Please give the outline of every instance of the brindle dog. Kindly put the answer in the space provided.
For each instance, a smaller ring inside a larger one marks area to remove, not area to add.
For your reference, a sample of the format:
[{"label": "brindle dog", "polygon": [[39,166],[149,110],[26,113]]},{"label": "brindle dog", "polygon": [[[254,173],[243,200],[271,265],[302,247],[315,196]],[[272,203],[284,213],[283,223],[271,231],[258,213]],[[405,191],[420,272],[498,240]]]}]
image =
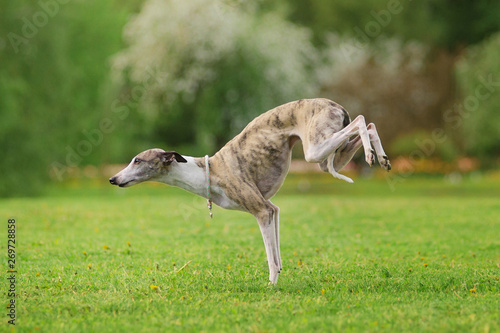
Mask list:
[{"label": "brindle dog", "polygon": [[[310,99],[291,102],[275,108],[259,116],[247,125],[245,129],[208,160],[208,167],[204,158],[196,158],[160,149],[149,149],[135,156],[128,166],[110,179],[110,183],[122,187],[131,186],[144,181],[157,181],[180,187],[210,200],[221,207],[249,212],[256,217],[264,240],[270,274],[269,279],[272,284],[276,284],[282,266],[279,244],[279,208],[268,200],[274,196],[281,186],[289,169],[292,148],[298,140],[302,141],[306,162],[319,163],[322,169],[337,178],[352,182],[350,178],[338,173],[352,158],[356,151],[363,146],[366,161],[371,167],[375,161],[374,152],[381,166],[388,171],[392,168],[384,151],[374,124],[366,125],[364,117],[360,115],[352,121],[344,108],[335,102],[325,99]],[[210,199],[207,193],[208,179],[210,183]],[[210,175],[207,180],[207,169]]]}]

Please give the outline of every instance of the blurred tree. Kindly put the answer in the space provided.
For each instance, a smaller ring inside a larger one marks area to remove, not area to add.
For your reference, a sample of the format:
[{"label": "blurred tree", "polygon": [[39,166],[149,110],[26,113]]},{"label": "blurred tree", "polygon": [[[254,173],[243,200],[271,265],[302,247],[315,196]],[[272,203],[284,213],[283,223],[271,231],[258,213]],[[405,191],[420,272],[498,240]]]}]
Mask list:
[{"label": "blurred tree", "polygon": [[123,89],[143,81],[154,72],[154,78],[141,98],[140,111],[149,118],[149,128],[143,130],[156,133],[156,140],[176,146],[183,144],[196,144],[196,149],[183,151],[192,154],[212,153],[236,134],[255,116],[275,106],[291,100],[314,96],[317,91],[317,83],[311,70],[317,62],[317,52],[311,43],[308,30],[287,22],[273,12],[258,16],[252,5],[220,1],[194,0],[189,2],[148,0],[141,11],[125,28],[125,35],[129,46],[115,57],[114,65]]},{"label": "blurred tree", "polygon": [[[0,178],[0,196],[25,195],[38,194],[48,179],[48,171],[54,171],[52,166],[57,165],[60,172],[64,172],[71,150],[78,150],[78,145],[87,139],[84,132],[97,127],[102,116],[101,98],[102,85],[109,71],[108,57],[121,47],[121,30],[127,19],[130,11],[118,3],[97,1],[75,2],[66,2],[54,0],[44,0],[37,2],[23,0],[19,1],[3,1],[0,13],[0,117],[0,144],[5,155],[0,162],[0,173],[7,176]],[[71,158],[73,163],[89,163],[98,161],[96,145],[83,147],[81,152]]]},{"label": "blurred tree", "polygon": [[[273,0],[274,7],[286,6],[290,21],[301,23],[313,30],[315,43],[327,50],[337,47],[343,58],[336,59],[341,65],[333,64],[328,72],[331,76],[338,75],[335,79],[325,80],[324,93],[349,107],[354,106],[351,111],[363,113],[380,125],[383,139],[389,141],[415,127],[429,130],[448,127],[444,114],[460,97],[455,75],[456,64],[461,58],[465,49],[486,39],[500,29],[500,2],[493,0],[470,1],[466,0],[424,0],[420,1],[378,0],[368,0],[363,2],[318,0],[305,2],[298,0]],[[408,54],[404,45],[397,48],[387,48],[387,40],[401,40],[417,53]],[[342,77],[333,67],[351,67],[351,72]],[[365,60],[353,67],[352,58],[361,57]],[[422,66],[413,66],[414,58],[421,62]],[[380,62],[380,55],[385,53],[386,58]],[[354,38],[357,42],[344,42]],[[341,37],[332,39],[332,35]],[[422,49],[425,53],[422,59]]]},{"label": "blurred tree", "polygon": [[500,29],[500,2],[493,0],[480,0],[476,1],[460,0],[423,0],[419,1],[405,0],[369,0],[361,2],[342,0],[333,2],[329,0],[313,0],[306,2],[299,0],[272,0],[282,5],[283,1],[288,4],[288,11],[290,20],[312,28],[317,42],[323,42],[326,32],[336,32],[353,36],[361,39],[370,38],[374,40],[382,35],[390,37],[394,36],[408,40],[417,40],[434,47],[446,49],[452,52],[459,52],[466,46],[475,44],[483,40]]},{"label": "blurred tree", "polygon": [[500,158],[500,64],[498,57],[500,46],[500,33],[472,48],[467,49],[465,56],[460,62],[458,68],[458,78],[463,91],[463,98],[444,114],[452,130],[463,128],[463,132],[459,132],[468,154],[480,158],[491,166]]}]

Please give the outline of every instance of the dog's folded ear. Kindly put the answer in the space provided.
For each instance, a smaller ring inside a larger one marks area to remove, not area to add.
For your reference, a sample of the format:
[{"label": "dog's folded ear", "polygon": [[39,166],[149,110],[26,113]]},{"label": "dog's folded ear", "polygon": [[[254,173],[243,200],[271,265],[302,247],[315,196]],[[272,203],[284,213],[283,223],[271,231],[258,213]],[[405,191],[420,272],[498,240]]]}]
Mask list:
[{"label": "dog's folded ear", "polygon": [[174,151],[167,151],[163,153],[162,154],[162,159],[163,163],[169,164],[173,162],[174,160],[180,163],[186,163],[187,161],[178,153]]}]

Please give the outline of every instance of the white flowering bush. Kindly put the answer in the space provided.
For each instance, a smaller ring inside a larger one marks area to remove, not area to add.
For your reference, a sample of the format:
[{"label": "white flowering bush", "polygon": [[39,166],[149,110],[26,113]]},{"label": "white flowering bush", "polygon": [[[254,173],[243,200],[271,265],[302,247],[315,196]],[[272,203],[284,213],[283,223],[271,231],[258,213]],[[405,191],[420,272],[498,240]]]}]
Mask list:
[{"label": "white flowering bush", "polygon": [[213,150],[242,129],[249,120],[272,107],[293,100],[315,96],[318,90],[317,80],[312,69],[316,67],[319,58],[311,40],[310,32],[293,24],[274,14],[259,14],[247,5],[229,4],[219,0],[195,0],[183,1],[147,0],[139,14],[128,23],[124,30],[124,37],[128,47],[113,58],[113,71],[122,86],[132,85],[148,81],[147,88],[140,101],[138,110],[149,119],[159,140],[175,145],[195,144],[202,149]]}]

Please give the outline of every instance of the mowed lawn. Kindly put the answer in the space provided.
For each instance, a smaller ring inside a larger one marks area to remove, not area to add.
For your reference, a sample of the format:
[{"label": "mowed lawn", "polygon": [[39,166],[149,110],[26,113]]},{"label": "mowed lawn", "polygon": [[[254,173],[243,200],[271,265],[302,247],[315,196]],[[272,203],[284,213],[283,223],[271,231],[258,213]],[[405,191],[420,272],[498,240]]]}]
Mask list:
[{"label": "mowed lawn", "polygon": [[[143,184],[127,189],[114,188],[105,183],[71,184],[55,187],[46,197],[0,200],[0,215],[4,221],[1,234],[2,267],[6,267],[7,219],[14,216],[17,226],[17,309],[16,332],[31,332],[345,332],[499,332],[500,326],[500,176],[466,177],[457,185],[441,177],[420,178],[411,177],[391,187],[384,179],[372,180],[357,178],[354,184],[348,184],[324,175],[308,175],[289,175],[283,188],[272,201],[281,208],[280,229],[281,250],[284,267],[276,286],[268,286],[268,271],[263,243],[257,223],[250,214],[214,208],[214,219],[209,219],[205,200],[178,189],[165,186]],[[6,278],[1,278],[3,301],[8,303]],[[11,331],[4,314],[0,331]]]}]

